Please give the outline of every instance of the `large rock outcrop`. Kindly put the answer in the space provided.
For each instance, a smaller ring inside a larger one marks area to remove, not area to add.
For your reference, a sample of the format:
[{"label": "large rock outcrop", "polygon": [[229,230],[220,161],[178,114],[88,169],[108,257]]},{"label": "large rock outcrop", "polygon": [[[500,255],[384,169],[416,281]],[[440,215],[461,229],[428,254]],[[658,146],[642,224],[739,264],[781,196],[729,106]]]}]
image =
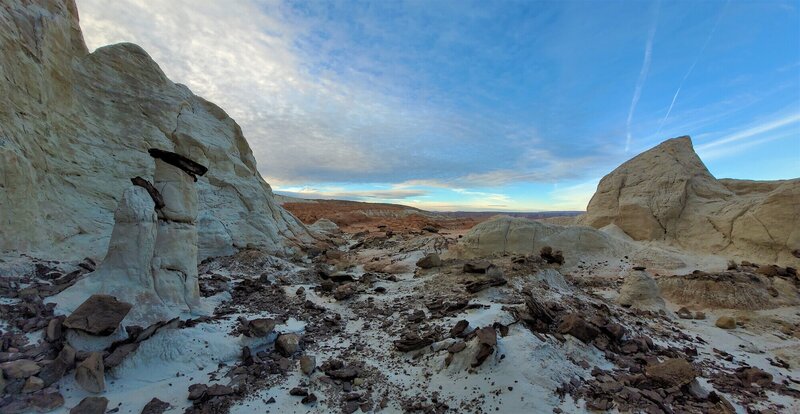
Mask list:
[{"label": "large rock outcrop", "polygon": [[601,180],[584,216],[579,218],[579,223],[599,228],[614,224],[635,240],[659,240],[674,244],[686,250],[723,255],[732,258],[797,265],[800,261],[792,252],[800,247],[800,179],[766,182],[724,179],[718,180],[712,176],[695,152],[690,137],[680,137],[668,140],[624,163]]},{"label": "large rock outcrop", "polygon": [[24,252],[47,258],[102,257],[112,232],[114,212],[132,176],[153,177],[156,169],[147,149],[157,148],[180,153],[210,168],[209,173],[197,181],[198,231],[198,251],[200,258],[233,253],[238,247],[255,246],[274,252],[287,252],[294,241],[311,241],[311,236],[301,223],[275,203],[271,189],[258,173],[256,162],[239,126],[219,107],[193,94],[187,87],[171,82],[141,47],[127,43],[105,46],[89,54],[80,30],[75,1],[35,0],[31,1],[4,1],[0,6],[0,76],[0,95],[4,98],[0,110],[0,251]]}]

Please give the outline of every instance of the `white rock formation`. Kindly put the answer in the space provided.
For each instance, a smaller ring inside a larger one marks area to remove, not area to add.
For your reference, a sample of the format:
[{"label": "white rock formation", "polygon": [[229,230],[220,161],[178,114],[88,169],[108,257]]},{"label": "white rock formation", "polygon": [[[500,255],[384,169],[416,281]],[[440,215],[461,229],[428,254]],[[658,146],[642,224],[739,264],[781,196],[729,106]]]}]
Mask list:
[{"label": "white rock formation", "polygon": [[766,182],[714,178],[694,151],[689,137],[681,137],[668,140],[626,162],[602,179],[587,208],[587,213],[579,219],[580,223],[600,228],[613,224],[635,240],[659,240],[674,244],[687,250],[724,255],[732,258],[792,265],[800,265],[800,259],[791,252],[800,248],[800,179]]},{"label": "white rock formation", "polygon": [[623,257],[627,250],[624,242],[595,229],[583,226],[562,226],[544,223],[524,218],[505,216],[496,216],[473,227],[464,237],[457,248],[464,257],[478,257],[500,253],[529,254],[538,255],[542,247],[549,246],[564,253],[566,264],[574,264],[579,259],[590,256],[597,257]]},{"label": "white rock formation", "polygon": [[620,290],[620,294],[616,301],[621,305],[646,310],[656,311],[665,309],[665,301],[661,296],[660,289],[654,278],[648,274],[646,270],[638,270],[634,269],[627,274]]},{"label": "white rock formation", "polygon": [[171,82],[143,49],[130,43],[106,46],[89,53],[82,38],[75,1],[11,0],[0,5],[0,80],[0,94],[3,98],[0,114],[0,251],[25,252],[46,258],[79,259],[86,256],[102,258],[112,232],[114,211],[132,176],[154,177],[154,165],[146,150],[153,147],[175,151],[209,167],[210,172],[197,181],[197,205],[202,214],[198,223],[198,243],[201,257],[230,254],[240,247],[260,247],[273,252],[288,252],[295,241],[310,241],[312,237],[301,223],[274,202],[272,191],[257,171],[255,159],[238,125],[219,107],[193,94],[187,87]]}]

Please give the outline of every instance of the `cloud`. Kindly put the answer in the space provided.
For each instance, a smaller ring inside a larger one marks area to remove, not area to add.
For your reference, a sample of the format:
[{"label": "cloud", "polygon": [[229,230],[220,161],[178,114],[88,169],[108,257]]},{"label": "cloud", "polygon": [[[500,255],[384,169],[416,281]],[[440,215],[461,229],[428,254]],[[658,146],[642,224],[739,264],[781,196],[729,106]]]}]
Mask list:
[{"label": "cloud", "polygon": [[742,131],[716,139],[710,142],[699,145],[695,148],[699,151],[707,151],[713,148],[719,147],[724,145],[727,146],[736,142],[740,141],[769,132],[800,122],[800,112],[792,113],[770,121],[752,126]]},{"label": "cloud", "polygon": [[[263,175],[284,184],[331,182],[394,183],[415,180],[451,181],[455,187],[471,182],[504,182],[516,176],[524,180],[557,180],[577,174],[576,168],[547,170],[558,159],[567,164],[576,157],[570,147],[538,152],[547,162],[526,158],[527,149],[542,145],[529,122],[518,122],[492,108],[467,109],[479,94],[491,93],[490,84],[478,92],[456,84],[442,93],[430,85],[450,79],[425,80],[425,72],[408,61],[450,63],[433,52],[417,48],[416,44],[401,44],[365,10],[344,10],[354,13],[345,20],[333,14],[342,4],[324,7],[273,0],[264,1],[244,0],[225,2],[180,0],[155,2],[147,0],[78,0],[84,36],[90,49],[127,40],[142,45],[172,80],[186,84],[197,94],[223,107],[242,127]],[[467,46],[474,51],[485,50],[479,38],[459,38],[459,26],[449,21],[447,33],[430,30],[418,36],[433,36],[438,50]],[[421,24],[413,13],[426,17],[439,12],[413,5],[404,18],[411,24]],[[464,19],[485,19],[491,17],[461,13],[455,7],[442,7]],[[352,19],[362,33],[343,26]],[[486,50],[484,58],[490,61],[498,57]],[[361,33],[370,41],[358,38]]]},{"label": "cloud", "polygon": [[635,110],[641,96],[641,93],[648,74],[651,62],[653,43],[656,31],[658,20],[658,9],[661,5],[657,3],[655,20],[649,31],[646,43],[643,61],[638,78],[637,79],[626,122],[626,135],[625,152],[629,151],[632,139],[631,127]]},{"label": "cloud", "polygon": [[274,189],[276,193],[293,197],[311,199],[342,199],[372,201],[395,200],[405,200],[428,195],[429,191],[417,189],[415,190],[407,189],[367,190],[355,191],[351,190],[305,187],[300,188],[292,187]]},{"label": "cloud", "polygon": [[721,21],[730,0],[728,0],[721,10],[715,23],[692,64],[690,66],[681,80],[664,117],[659,124],[659,126],[656,135],[659,135],[663,127],[671,113],[677,100],[679,94],[684,84],[691,74],[704,53],[709,43],[717,29]]}]

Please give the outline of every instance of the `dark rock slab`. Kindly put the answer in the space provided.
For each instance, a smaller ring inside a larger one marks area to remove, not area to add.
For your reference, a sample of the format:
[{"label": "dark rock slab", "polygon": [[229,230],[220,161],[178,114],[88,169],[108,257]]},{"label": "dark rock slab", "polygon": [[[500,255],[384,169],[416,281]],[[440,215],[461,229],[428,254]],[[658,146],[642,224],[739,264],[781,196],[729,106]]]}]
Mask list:
[{"label": "dark rock slab", "polygon": [[132,308],[131,304],[117,300],[115,297],[109,295],[95,294],[90,297],[82,304],[64,321],[63,325],[68,328],[83,331],[93,335],[104,336],[111,335],[118,327],[120,323]]}]

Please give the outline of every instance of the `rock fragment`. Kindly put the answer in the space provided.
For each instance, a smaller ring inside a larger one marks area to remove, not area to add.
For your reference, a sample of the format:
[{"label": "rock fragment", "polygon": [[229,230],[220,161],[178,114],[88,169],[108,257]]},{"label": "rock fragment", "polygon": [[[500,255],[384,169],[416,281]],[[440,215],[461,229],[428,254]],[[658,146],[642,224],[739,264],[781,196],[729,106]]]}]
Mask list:
[{"label": "rock fragment", "polygon": [[85,398],[76,406],[71,409],[69,413],[72,414],[105,414],[108,403],[108,399],[104,397],[99,397],[91,396]]},{"label": "rock fragment", "polygon": [[102,353],[98,352],[92,352],[85,360],[78,364],[75,371],[75,380],[81,387],[87,391],[95,393],[99,393],[105,391],[104,370]]}]

